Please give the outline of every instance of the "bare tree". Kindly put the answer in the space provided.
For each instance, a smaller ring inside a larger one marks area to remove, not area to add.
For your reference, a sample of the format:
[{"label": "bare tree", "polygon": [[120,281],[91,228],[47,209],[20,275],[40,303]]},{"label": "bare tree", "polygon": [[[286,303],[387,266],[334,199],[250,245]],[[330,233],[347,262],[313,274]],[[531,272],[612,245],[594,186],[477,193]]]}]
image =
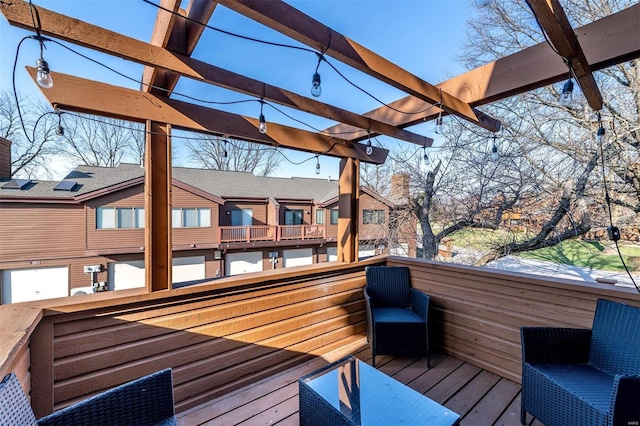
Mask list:
[{"label": "bare tree", "polygon": [[65,132],[64,141],[61,148],[74,162],[87,165],[111,167],[115,167],[123,161],[129,161],[140,162],[144,152],[144,133],[139,125],[122,120],[87,115],[71,114],[63,114]]},{"label": "bare tree", "polygon": [[259,176],[268,176],[273,174],[277,168],[279,163],[278,153],[274,148],[258,144],[202,134],[188,140],[186,145],[191,159],[200,166],[208,169],[251,172]]},{"label": "bare tree", "polygon": [[[498,141],[501,145],[500,157],[511,157],[519,166],[506,168],[510,171],[490,178],[501,182],[500,191],[480,185],[476,177],[473,181],[477,195],[467,200],[476,203],[475,215],[459,222],[460,226],[497,225],[502,214],[509,209],[527,207],[527,200],[521,197],[527,193],[527,199],[535,201],[539,210],[536,215],[540,223],[534,234],[522,239],[501,242],[474,263],[481,265],[505,255],[555,245],[563,241],[585,234],[592,226],[593,209],[589,205],[606,205],[602,181],[607,179],[612,202],[635,210],[640,202],[637,176],[640,97],[638,87],[640,63],[636,60],[606,70],[596,75],[605,99],[605,109],[602,113],[603,121],[599,122],[596,114],[585,109],[583,100],[570,108],[557,106],[558,87],[552,86],[526,93],[486,107],[490,114],[501,117],[506,130]],[[503,0],[491,3],[480,18],[469,23],[469,36],[467,46],[461,58],[468,67],[475,67],[544,40],[526,3],[518,0]],[[564,5],[573,25],[582,25],[631,5],[630,1],[569,1]],[[615,138],[600,146],[593,135],[601,122],[609,129],[607,133]],[[478,224],[477,214],[485,209],[482,204],[494,202],[492,221]],[[510,188],[511,197],[503,197],[502,188]],[[510,185],[504,186],[508,177],[514,178]],[[535,186],[522,184],[527,181],[534,182]],[[467,134],[461,140],[473,140]],[[500,204],[494,204],[499,200],[509,200]],[[526,174],[517,176],[523,170],[528,170]],[[426,192],[432,187],[425,185]]]},{"label": "bare tree", "polygon": [[12,176],[18,176],[30,178],[40,178],[49,176],[49,156],[57,152],[58,148],[55,143],[56,139],[57,115],[52,111],[48,110],[43,106],[24,98],[18,97],[20,105],[20,114],[13,94],[3,90],[0,94],[0,136],[12,141]]}]

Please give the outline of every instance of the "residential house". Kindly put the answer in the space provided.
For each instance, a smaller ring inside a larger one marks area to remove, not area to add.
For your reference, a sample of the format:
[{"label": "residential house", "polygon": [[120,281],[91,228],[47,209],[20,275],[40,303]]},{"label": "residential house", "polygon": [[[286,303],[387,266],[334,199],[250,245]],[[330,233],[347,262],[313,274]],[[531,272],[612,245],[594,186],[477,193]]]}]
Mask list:
[{"label": "residential house", "polygon": [[[122,164],[115,168],[84,166],[77,167],[60,182],[12,179],[0,180],[0,277],[2,284],[2,303],[42,299],[108,290],[116,290],[145,286],[144,241],[145,225],[144,202],[144,169],[137,164]],[[178,286],[219,277],[337,260],[338,181],[318,179],[257,177],[250,173],[182,168],[173,168],[172,189],[173,283]],[[409,241],[389,241],[389,224],[397,205],[369,190],[362,188],[360,196],[360,257],[388,252],[392,247],[402,247],[405,253],[415,255],[415,242],[409,248]]]}]

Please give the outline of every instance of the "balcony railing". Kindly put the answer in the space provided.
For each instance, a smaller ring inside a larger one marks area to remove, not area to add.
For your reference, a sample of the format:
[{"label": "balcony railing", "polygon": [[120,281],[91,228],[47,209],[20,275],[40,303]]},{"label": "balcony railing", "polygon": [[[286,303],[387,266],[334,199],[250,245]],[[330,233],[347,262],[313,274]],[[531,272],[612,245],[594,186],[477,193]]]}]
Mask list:
[{"label": "balcony railing", "polygon": [[640,307],[640,296],[633,289],[563,280],[540,278],[528,275],[394,257],[381,256],[352,264],[326,263],[226,278],[196,286],[147,294],[141,289],[110,292],[37,302],[0,306],[0,378],[13,370],[29,393],[37,415],[43,415],[93,394],[165,367],[173,367],[176,410],[181,412],[324,354],[363,341],[366,329],[363,293],[365,266],[379,264],[406,266],[410,268],[413,287],[431,296],[433,311],[431,330],[432,342],[447,354],[514,381],[520,381],[520,326],[542,325],[590,328],[597,299],[606,298]]},{"label": "balcony railing", "polygon": [[219,229],[219,240],[221,243],[244,242],[275,241],[277,236],[277,226],[221,226]]},{"label": "balcony railing", "polygon": [[279,226],[279,236],[280,240],[309,239],[321,239],[325,238],[325,227],[322,225],[286,225],[284,226]]},{"label": "balcony railing", "polygon": [[324,225],[285,225],[283,226],[221,226],[219,229],[219,241],[222,243],[233,243],[267,241],[294,240],[317,239],[326,239]]}]

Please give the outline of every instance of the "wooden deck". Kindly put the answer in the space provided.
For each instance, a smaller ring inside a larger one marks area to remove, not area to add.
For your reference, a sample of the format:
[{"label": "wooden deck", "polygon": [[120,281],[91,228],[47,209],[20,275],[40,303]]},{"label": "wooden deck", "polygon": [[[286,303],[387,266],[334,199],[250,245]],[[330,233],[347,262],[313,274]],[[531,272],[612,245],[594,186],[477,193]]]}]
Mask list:
[{"label": "wooden deck", "polygon": [[[377,357],[377,368],[401,382],[461,415],[461,425],[479,426],[486,425],[520,425],[520,385],[450,356],[433,354],[431,368],[427,369],[425,358],[417,358],[382,356]],[[298,425],[298,378],[319,368],[334,360],[335,356],[328,355],[308,362],[182,413],[178,415],[179,425]],[[371,352],[368,347],[353,353],[356,357],[371,364]],[[533,426],[542,424],[528,416],[529,423]]]}]

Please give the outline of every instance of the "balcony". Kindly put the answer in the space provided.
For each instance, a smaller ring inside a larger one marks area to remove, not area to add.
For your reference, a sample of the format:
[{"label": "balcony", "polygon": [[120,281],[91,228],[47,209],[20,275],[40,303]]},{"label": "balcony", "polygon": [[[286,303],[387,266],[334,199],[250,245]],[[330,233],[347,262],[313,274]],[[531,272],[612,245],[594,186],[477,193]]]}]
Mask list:
[{"label": "balcony", "polygon": [[433,314],[431,324],[433,343],[439,352],[429,370],[421,359],[381,357],[378,368],[464,415],[463,424],[517,423],[519,406],[520,356],[519,326],[526,325],[590,327],[597,298],[607,298],[640,307],[640,296],[633,289],[540,278],[521,274],[410,259],[382,256],[355,263],[330,263],[231,277],[193,287],[148,293],[141,289],[89,295],[40,302],[0,306],[0,377],[14,370],[30,395],[34,411],[40,416],[113,386],[166,367],[173,367],[176,410],[183,425],[210,421],[221,424],[272,422],[297,425],[297,378],[320,365],[352,352],[366,361],[370,357],[365,337],[366,324],[362,292],[365,266],[383,264],[410,267],[413,286],[432,296]]},{"label": "balcony", "polygon": [[219,239],[220,243],[248,243],[270,241],[303,240],[318,240],[326,238],[324,225],[284,225],[282,226],[223,226],[219,227]]}]

